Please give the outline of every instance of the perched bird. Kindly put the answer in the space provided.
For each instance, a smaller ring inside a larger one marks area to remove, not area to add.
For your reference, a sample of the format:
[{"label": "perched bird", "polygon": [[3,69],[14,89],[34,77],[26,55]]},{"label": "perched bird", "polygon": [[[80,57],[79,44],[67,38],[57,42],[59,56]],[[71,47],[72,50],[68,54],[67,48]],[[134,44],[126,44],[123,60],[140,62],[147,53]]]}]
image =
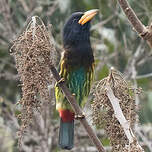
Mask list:
[{"label": "perched bird", "polygon": [[[73,13],[64,26],[63,31],[63,41],[64,51],[61,58],[60,63],[60,75],[65,81],[72,94],[74,94],[77,100],[78,104],[82,107],[85,103],[85,102],[84,98],[89,94],[91,83],[93,79],[94,63],[94,58],[90,42],[90,22],[92,18],[96,15],[98,11],[97,9],[93,9],[84,13],[83,12],[79,12]],[[56,102],[56,108],[58,111],[61,119],[60,119],[59,142],[59,146],[63,149],[67,149],[69,150],[73,148],[74,140],[74,112],[71,107],[61,90],[56,84],[55,90]]]}]

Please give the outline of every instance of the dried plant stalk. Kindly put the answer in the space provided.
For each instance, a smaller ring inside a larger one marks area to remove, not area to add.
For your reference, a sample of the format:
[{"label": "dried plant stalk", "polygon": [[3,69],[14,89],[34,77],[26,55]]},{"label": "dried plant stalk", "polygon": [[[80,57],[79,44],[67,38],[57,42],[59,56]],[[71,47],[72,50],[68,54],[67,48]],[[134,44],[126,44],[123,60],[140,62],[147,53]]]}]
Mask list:
[{"label": "dried plant stalk", "polygon": [[118,120],[116,115],[116,111],[114,111],[114,107],[112,105],[107,92],[108,85],[111,89],[113,94],[119,103],[118,103],[124,116],[126,123],[128,120],[129,128],[131,129],[131,133],[134,128],[134,126],[137,121],[136,108],[137,110],[135,103],[135,92],[136,90],[131,87],[124,79],[121,73],[115,70],[116,69],[111,69],[109,76],[102,80],[98,83],[94,93],[94,100],[92,104],[93,114],[93,123],[99,127],[103,126],[105,129],[110,140],[112,147],[112,151],[115,152],[129,152],[127,151],[134,152],[142,152],[142,149],[138,143],[134,135],[132,138],[130,138],[134,140],[129,140],[128,136],[126,136],[126,134],[124,126]]},{"label": "dried plant stalk", "polygon": [[32,19],[28,25],[27,26],[26,30],[15,40],[13,45],[11,49],[12,55],[15,57],[16,65],[17,70],[20,77],[20,80],[22,84],[22,97],[20,101],[19,102],[20,105],[22,105],[22,110],[20,115],[19,116],[21,119],[22,125],[21,123],[20,136],[20,140],[22,139],[23,133],[27,127],[28,127],[31,122],[33,115],[34,110],[38,110],[38,106],[39,108],[41,106],[41,102],[50,101],[49,97],[48,86],[53,80],[53,79],[50,75],[50,65],[53,64],[54,58],[54,47],[49,35],[50,35],[42,21],[37,17],[32,17]]}]

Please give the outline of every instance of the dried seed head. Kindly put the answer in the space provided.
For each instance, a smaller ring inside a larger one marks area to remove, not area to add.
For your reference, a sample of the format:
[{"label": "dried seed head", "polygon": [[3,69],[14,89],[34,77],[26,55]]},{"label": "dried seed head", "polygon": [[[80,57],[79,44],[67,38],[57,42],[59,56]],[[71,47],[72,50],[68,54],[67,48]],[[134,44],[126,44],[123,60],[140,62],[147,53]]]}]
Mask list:
[{"label": "dried seed head", "polygon": [[[110,140],[112,147],[112,151],[115,152],[123,152],[126,147],[126,145],[129,145],[129,142],[122,127],[119,122],[115,116],[113,108],[106,93],[106,83],[110,84],[110,86],[114,93],[115,97],[119,99],[119,103],[123,113],[126,119],[130,124],[130,126],[133,130],[135,124],[137,120],[136,110],[135,101],[135,93],[134,89],[129,89],[132,88],[124,79],[122,74],[114,69],[111,69],[109,76],[102,80],[98,83],[94,92],[94,100],[92,104],[93,116],[93,123],[99,127],[104,127]],[[101,125],[104,123],[104,126]]]},{"label": "dried seed head", "polygon": [[[22,83],[22,98],[19,102],[22,106],[22,112],[20,116],[22,122],[21,129],[21,135],[30,123],[33,115],[33,110],[36,109],[41,106],[41,102],[44,101],[49,101],[49,97],[48,86],[49,84],[53,83],[53,79],[51,76],[50,71],[50,67],[54,62],[55,54],[55,50],[52,42],[50,38],[50,34],[47,30],[47,29],[41,20],[37,17],[32,17],[32,21],[28,24],[27,29],[15,40],[13,45],[11,49],[13,53],[11,54],[15,57],[16,63],[16,67]],[[38,21],[42,23],[38,23],[38,22]]]}]

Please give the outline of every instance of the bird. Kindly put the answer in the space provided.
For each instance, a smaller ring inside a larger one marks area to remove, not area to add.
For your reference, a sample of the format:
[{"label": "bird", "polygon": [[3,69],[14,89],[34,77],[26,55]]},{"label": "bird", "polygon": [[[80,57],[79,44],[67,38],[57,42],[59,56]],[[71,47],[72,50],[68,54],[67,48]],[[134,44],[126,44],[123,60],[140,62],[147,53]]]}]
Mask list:
[{"label": "bird", "polygon": [[[61,57],[59,65],[59,74],[61,78],[61,81],[65,81],[66,84],[70,91],[75,97],[78,103],[81,108],[85,105],[86,100],[85,99],[88,95],[90,90],[91,84],[93,80],[94,70],[94,58],[93,51],[91,47],[90,38],[90,27],[91,27],[90,23],[93,18],[97,13],[99,9],[94,9],[84,12],[76,12],[71,15],[66,22],[63,28],[63,32],[62,36],[63,40],[63,48],[64,50]],[[71,106],[64,95],[62,91],[57,84],[55,87],[56,107],[56,109],[59,113],[60,118],[59,139],[59,145],[61,149],[71,150],[74,146],[74,120],[76,115],[73,110]]]}]

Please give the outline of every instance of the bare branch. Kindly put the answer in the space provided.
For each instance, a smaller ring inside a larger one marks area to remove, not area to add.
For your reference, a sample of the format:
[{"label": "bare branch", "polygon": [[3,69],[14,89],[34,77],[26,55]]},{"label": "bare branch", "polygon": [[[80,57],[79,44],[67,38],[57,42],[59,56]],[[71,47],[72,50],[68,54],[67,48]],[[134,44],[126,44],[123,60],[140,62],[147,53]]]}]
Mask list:
[{"label": "bare branch", "polygon": [[127,17],[129,21],[132,25],[133,27],[139,35],[140,36],[145,40],[147,40],[147,42],[152,49],[152,27],[151,25],[146,27],[141,22],[138,18],[133,10],[130,6],[127,0],[118,0],[118,1],[120,5]]},{"label": "bare branch", "polygon": [[152,73],[147,73],[149,74],[140,75],[136,76],[136,79],[139,79],[152,77]]},{"label": "bare branch", "polygon": [[131,128],[130,127],[129,123],[125,118],[125,116],[124,116],[121,108],[120,107],[118,98],[115,97],[113,92],[109,84],[108,83],[106,87],[107,91],[106,90],[107,94],[107,95],[113,107],[114,111],[114,113],[116,117],[122,126],[126,135],[127,139],[128,137],[129,143],[132,143],[135,137],[133,133]]},{"label": "bare branch", "polygon": [[96,24],[91,27],[91,31],[97,29],[99,27],[104,26],[102,25],[106,24],[113,19],[116,15],[117,14],[112,14],[112,15],[108,17],[108,18],[103,21],[100,22]]},{"label": "bare branch", "polygon": [[128,18],[128,19],[134,28],[138,33],[139,35],[143,33],[146,29],[145,27],[140,21],[131,7],[130,7],[128,2],[126,1],[128,0],[118,0],[120,5],[122,8],[124,12]]},{"label": "bare branch", "polygon": [[147,146],[151,152],[152,150],[152,144],[143,133],[145,131],[139,126],[140,125],[136,126],[136,131],[137,133],[140,137],[140,139],[141,137],[145,145],[147,145]]}]

